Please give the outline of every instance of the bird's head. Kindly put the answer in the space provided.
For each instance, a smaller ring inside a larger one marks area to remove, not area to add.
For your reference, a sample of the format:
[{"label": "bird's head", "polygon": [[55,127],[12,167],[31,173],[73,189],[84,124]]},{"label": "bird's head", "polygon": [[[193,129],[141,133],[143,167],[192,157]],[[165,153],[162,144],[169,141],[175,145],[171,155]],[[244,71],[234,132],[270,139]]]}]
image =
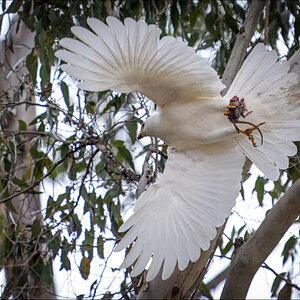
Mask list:
[{"label": "bird's head", "polygon": [[151,116],[142,124],[140,132],[137,139],[140,139],[147,136],[156,136],[156,138],[159,134],[159,115],[160,114],[156,113]]}]

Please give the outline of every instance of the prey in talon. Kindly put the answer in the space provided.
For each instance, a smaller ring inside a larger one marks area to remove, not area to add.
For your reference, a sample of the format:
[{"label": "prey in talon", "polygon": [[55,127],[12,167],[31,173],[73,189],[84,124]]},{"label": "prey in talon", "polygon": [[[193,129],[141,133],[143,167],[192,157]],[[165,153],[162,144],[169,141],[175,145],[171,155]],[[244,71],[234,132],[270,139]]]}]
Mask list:
[{"label": "prey in talon", "polygon": [[[254,111],[248,111],[245,102],[244,98],[240,98],[236,96],[235,96],[230,99],[229,105],[227,107],[227,111],[223,114],[228,117],[229,121],[233,123],[238,133],[242,133],[246,135],[252,143],[254,147],[257,147],[255,140],[252,133],[254,130],[258,130],[259,133],[261,137],[261,146],[263,143],[263,136],[261,131],[259,127],[265,123],[265,122],[256,125],[250,122],[240,120],[241,117],[245,118]],[[237,125],[238,123],[243,124],[248,124],[252,126],[253,127],[248,128],[245,130],[240,129]]]}]

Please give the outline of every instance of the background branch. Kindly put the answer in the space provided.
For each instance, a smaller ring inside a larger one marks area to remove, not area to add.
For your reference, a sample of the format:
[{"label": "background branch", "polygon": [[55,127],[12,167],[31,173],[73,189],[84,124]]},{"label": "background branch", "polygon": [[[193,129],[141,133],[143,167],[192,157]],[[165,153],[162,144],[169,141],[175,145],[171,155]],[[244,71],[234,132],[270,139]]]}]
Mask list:
[{"label": "background branch", "polygon": [[257,271],[265,260],[273,250],[300,213],[300,179],[293,184],[293,185],[276,204],[268,214],[258,229],[245,245],[241,246],[233,257],[228,273],[227,278],[221,297],[221,299],[245,299],[252,280]]},{"label": "background branch", "polygon": [[243,25],[240,29],[239,33],[236,40],[228,62],[222,78],[222,82],[224,83],[226,87],[221,94],[225,95],[240,67],[244,59],[245,54],[250,41],[254,33],[265,5],[265,1],[257,0],[253,0],[250,6]]}]

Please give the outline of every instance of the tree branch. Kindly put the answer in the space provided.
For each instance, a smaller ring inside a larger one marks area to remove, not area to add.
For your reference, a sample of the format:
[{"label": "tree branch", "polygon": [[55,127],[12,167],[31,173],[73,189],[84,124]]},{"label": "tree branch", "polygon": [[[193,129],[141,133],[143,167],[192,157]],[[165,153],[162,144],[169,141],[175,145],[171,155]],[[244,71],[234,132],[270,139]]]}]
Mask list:
[{"label": "tree branch", "polygon": [[166,280],[162,280],[162,268],[156,278],[152,281],[147,284],[145,283],[138,294],[137,299],[187,299],[195,289],[195,288],[199,286],[202,281],[205,274],[210,263],[214,253],[219,244],[223,231],[225,227],[226,223],[223,226],[217,229],[217,238],[212,241],[210,247],[207,251],[202,251],[200,258],[197,262],[189,264],[187,268],[183,271],[179,271],[177,267],[170,278]]},{"label": "tree branch", "polygon": [[227,278],[221,297],[221,299],[245,299],[252,280],[258,269],[273,250],[286,232],[300,213],[300,179],[294,183],[294,184],[276,204],[268,214],[258,229],[246,244],[242,245],[232,259]]},{"label": "tree branch", "polygon": [[229,266],[227,267],[214,278],[209,282],[206,285],[209,290],[215,289],[219,284],[223,282],[226,278],[229,267]]},{"label": "tree branch", "polygon": [[222,78],[222,82],[227,86],[220,94],[225,95],[240,67],[244,59],[245,54],[250,41],[254,33],[265,5],[265,1],[257,0],[253,0],[250,6],[243,25],[240,29],[240,31],[238,35],[231,54],[225,70]]}]

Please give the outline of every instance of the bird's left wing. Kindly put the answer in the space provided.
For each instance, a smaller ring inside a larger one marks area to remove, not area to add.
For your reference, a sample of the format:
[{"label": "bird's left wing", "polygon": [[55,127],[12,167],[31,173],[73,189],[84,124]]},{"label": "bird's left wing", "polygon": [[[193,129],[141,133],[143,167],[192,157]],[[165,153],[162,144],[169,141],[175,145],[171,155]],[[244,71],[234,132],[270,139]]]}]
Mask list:
[{"label": "bird's left wing", "polygon": [[201,250],[208,250],[211,241],[216,237],[216,228],[222,225],[230,213],[240,189],[241,172],[245,157],[233,142],[221,142],[181,152],[176,151],[170,153],[165,170],[161,178],[139,197],[134,208],[134,213],[120,228],[121,233],[130,229],[114,250],[119,251],[134,243],[122,266],[123,267],[134,265],[131,276],[138,276],[145,268],[152,256],[152,260],[146,280],[150,281],[156,276],[163,264],[162,278],[166,279],[170,277],[177,263],[180,270],[185,269],[190,261],[194,262],[199,259]]},{"label": "bird's left wing", "polygon": [[58,50],[55,55],[66,62],[61,68],[72,76],[81,81],[77,86],[85,90],[96,91],[111,90],[124,93],[135,92],[141,92],[162,107],[171,102],[183,102],[217,97],[224,86],[219,79],[217,74],[205,59],[199,57],[192,48],[171,36],[166,36],[160,39],[161,30],[154,25],[147,25],[143,20],[137,22],[130,18],[125,19],[124,24],[116,18],[108,16],[107,21],[108,26],[98,19],[88,17],[87,22],[93,32],[80,26],[72,27],[72,32],[79,39],[64,38],[59,42],[66,50]]}]

